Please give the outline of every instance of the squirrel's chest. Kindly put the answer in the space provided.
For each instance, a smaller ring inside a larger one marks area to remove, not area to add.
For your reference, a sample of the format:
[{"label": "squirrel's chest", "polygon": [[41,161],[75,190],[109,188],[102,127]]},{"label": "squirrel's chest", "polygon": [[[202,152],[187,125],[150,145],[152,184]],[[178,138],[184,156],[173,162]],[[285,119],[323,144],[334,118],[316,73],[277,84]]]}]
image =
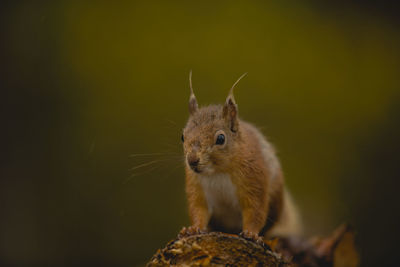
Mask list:
[{"label": "squirrel's chest", "polygon": [[222,227],[230,228],[232,229],[241,228],[242,221],[242,217],[239,200],[237,196],[237,192],[236,187],[232,182],[230,176],[227,174],[219,174],[215,175],[199,177],[207,203],[209,212],[212,218]]}]

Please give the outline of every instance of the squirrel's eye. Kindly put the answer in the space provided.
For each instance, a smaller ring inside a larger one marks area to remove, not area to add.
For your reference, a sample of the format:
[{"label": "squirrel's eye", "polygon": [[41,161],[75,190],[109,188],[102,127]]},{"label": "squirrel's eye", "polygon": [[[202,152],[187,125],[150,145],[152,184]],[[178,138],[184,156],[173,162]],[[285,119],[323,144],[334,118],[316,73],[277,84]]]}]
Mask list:
[{"label": "squirrel's eye", "polygon": [[217,145],[221,145],[224,144],[225,140],[225,136],[223,134],[219,134],[217,137],[216,142]]},{"label": "squirrel's eye", "polygon": [[184,135],[182,133],[181,137],[181,141],[184,142]]}]

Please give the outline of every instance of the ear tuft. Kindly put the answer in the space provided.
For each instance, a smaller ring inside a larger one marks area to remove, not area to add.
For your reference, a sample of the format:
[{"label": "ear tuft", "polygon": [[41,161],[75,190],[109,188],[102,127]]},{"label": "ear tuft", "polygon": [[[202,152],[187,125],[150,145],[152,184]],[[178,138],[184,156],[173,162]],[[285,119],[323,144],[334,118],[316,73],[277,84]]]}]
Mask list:
[{"label": "ear tuft", "polygon": [[190,94],[189,105],[189,112],[192,116],[196,111],[197,113],[198,107],[197,100],[194,94],[192,84],[192,70],[190,70],[189,77],[189,81],[191,96]]},{"label": "ear tuft", "polygon": [[231,88],[225,104],[223,108],[223,115],[226,121],[227,121],[232,132],[237,132],[239,127],[238,122],[238,108],[236,103],[235,102],[233,94],[233,90],[238,83],[243,77],[247,75],[247,73],[243,73],[239,78],[233,85]]}]

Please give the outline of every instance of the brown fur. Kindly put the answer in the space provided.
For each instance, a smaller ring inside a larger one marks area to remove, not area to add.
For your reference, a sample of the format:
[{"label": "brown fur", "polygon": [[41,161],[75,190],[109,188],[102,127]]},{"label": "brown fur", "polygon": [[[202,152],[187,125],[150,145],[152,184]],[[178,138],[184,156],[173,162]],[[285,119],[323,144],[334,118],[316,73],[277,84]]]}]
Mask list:
[{"label": "brown fur", "polygon": [[[255,234],[269,234],[276,224],[277,225],[286,205],[290,199],[286,200],[283,177],[278,160],[272,147],[254,126],[238,118],[238,110],[232,95],[229,95],[224,106],[214,105],[198,108],[194,94],[192,92],[189,106],[191,115],[184,130],[184,146],[185,158],[199,158],[198,172],[194,171],[186,161],[186,191],[189,207],[189,212],[192,222],[192,226],[201,229],[218,230],[226,232],[232,232],[243,231]],[[219,177],[229,177],[235,189],[235,195],[240,203],[241,221],[234,224],[242,229],[229,228],[223,220],[224,216],[215,216],[210,209],[206,196],[208,192],[204,192],[205,188],[212,188],[214,182],[206,179],[225,179],[221,184],[225,187],[221,189],[216,189],[229,196],[218,198],[218,194],[213,193],[218,199],[211,204],[218,205],[223,201],[227,202],[232,196],[223,191],[231,190],[226,178]],[[222,146],[215,144],[216,136],[221,133],[225,135],[225,142]],[[297,216],[289,216],[284,217],[289,220],[297,220]],[[210,187],[202,187],[202,183],[211,183]],[[295,231],[293,228],[286,231]]]}]

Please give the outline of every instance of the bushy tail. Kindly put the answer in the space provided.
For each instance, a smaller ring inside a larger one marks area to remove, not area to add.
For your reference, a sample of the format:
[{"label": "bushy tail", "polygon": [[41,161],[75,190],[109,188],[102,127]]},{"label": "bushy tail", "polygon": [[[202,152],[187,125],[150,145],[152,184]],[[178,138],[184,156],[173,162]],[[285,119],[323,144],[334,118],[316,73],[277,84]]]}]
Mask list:
[{"label": "bushy tail", "polygon": [[302,225],[300,215],[298,210],[294,203],[292,198],[289,192],[285,188],[284,193],[283,204],[283,208],[282,213],[278,221],[270,231],[269,230],[267,236],[297,236],[302,234]]}]

